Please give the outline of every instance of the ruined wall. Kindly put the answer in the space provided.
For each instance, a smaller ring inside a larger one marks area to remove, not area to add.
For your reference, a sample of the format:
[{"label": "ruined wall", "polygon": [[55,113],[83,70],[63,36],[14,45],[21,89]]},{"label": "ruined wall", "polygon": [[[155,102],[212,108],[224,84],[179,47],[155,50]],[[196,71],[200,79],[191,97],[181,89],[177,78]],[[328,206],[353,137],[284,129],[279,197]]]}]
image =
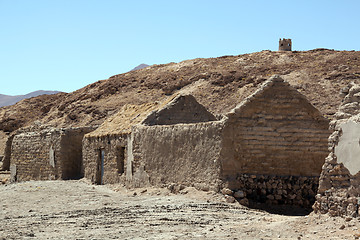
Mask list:
[{"label": "ruined wall", "polygon": [[279,42],[279,51],[291,51],[292,49],[292,43],[291,39],[287,39],[283,38],[282,40],[280,37]]},{"label": "ruined wall", "polygon": [[208,122],[210,123],[186,124],[181,124],[166,126],[136,126],[133,130],[133,178],[132,180],[135,186],[142,186],[149,183],[156,186],[162,186],[162,184],[174,184],[186,186],[194,186],[200,189],[208,189],[219,190],[220,158],[219,160],[222,141],[222,132],[223,122]]},{"label": "ruined wall", "polygon": [[262,174],[284,176],[319,176],[321,171],[321,167],[327,154],[327,139],[330,133],[328,129],[328,122],[303,96],[281,79],[278,79],[265,85],[253,96],[248,99],[238,108],[228,115],[228,120],[225,129],[225,135],[223,153],[224,162],[222,168],[224,177],[236,178],[237,173]]},{"label": "ruined wall", "polygon": [[318,193],[316,196],[316,201],[313,208],[316,213],[328,213],[332,216],[350,216],[355,217],[359,216],[360,184],[360,164],[359,160],[360,148],[360,86],[356,85],[350,89],[348,94],[344,99],[338,111],[335,115],[336,119],[330,123],[330,127],[333,132],[329,139],[328,147],[330,152],[324,163],[320,177]]},{"label": "ruined wall", "polygon": [[1,130],[0,131],[0,155],[4,155],[5,145],[6,140],[8,137],[9,133],[5,132]]},{"label": "ruined wall", "polygon": [[10,169],[10,165],[11,151],[12,143],[14,136],[14,134],[12,134],[8,136],[5,143],[4,156],[3,161],[2,170],[8,170]]},{"label": "ruined wall", "polygon": [[[119,135],[117,136],[85,137],[83,140],[83,155],[84,177],[91,180],[94,183],[101,184],[100,182],[97,182],[97,175],[101,169],[99,168],[100,154],[100,149],[103,149],[105,154],[104,159],[104,174],[102,180],[102,184],[108,184],[121,183],[125,183],[125,175],[127,168],[126,164],[127,154],[127,135]],[[123,157],[124,161],[123,171],[119,171],[118,159],[119,155],[120,148],[125,148]]]},{"label": "ruined wall", "polygon": [[90,131],[90,128],[56,129],[54,128],[48,128],[37,131],[25,132],[15,135],[11,148],[11,160],[10,160],[12,168],[16,173],[16,181],[37,180],[64,179],[72,179],[81,177],[81,145],[84,134]]},{"label": "ruined wall", "polygon": [[[58,179],[60,175],[60,168],[58,162],[60,158],[60,132],[55,130],[49,130],[51,131],[32,132],[19,134],[15,136],[12,143],[11,156],[11,166],[16,169],[16,181],[39,180]],[[54,149],[54,157],[55,161],[50,165],[50,148]]]},{"label": "ruined wall", "polygon": [[205,107],[198,103],[194,97],[190,95],[181,96],[177,97],[174,101],[167,105],[162,109],[153,112],[142,122],[146,125],[169,125],[183,123],[192,123],[213,121],[217,120],[214,115],[207,111]]}]

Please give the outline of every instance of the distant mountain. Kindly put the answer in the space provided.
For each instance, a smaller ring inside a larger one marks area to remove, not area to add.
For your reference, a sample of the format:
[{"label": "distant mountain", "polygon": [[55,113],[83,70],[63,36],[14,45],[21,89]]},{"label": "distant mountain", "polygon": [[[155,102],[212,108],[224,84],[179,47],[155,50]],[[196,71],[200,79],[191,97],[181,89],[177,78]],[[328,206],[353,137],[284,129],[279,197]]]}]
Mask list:
[{"label": "distant mountain", "polygon": [[147,67],[151,65],[143,64],[141,64],[139,65],[130,71],[132,71],[139,70]]},{"label": "distant mountain", "polygon": [[12,105],[24,99],[35,97],[42,95],[50,95],[59,93],[59,91],[50,91],[38,90],[40,91],[35,91],[27,94],[25,95],[17,95],[13,96],[0,94],[0,107]]}]

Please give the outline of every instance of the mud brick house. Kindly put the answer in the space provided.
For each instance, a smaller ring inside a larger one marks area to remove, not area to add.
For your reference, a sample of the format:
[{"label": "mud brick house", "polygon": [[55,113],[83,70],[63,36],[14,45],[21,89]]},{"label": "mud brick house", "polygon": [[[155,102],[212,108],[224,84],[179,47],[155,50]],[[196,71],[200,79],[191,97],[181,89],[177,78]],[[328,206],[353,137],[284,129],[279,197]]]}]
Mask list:
[{"label": "mud brick house", "polygon": [[[217,119],[201,105],[191,95],[180,95],[178,96],[169,98],[160,103],[149,103],[141,105],[126,105],[113,117],[104,122],[97,130],[85,135],[83,142],[83,158],[85,177],[92,180],[92,182],[99,184],[126,182],[137,186],[149,184],[149,179],[142,180],[141,167],[143,167],[143,160],[134,155],[134,148],[137,148],[134,138],[134,126],[143,123],[152,124],[157,123],[162,125],[184,123],[189,123],[214,121]],[[156,136],[149,136],[155,140]],[[180,147],[174,144],[173,148]],[[168,164],[172,159],[168,159]],[[163,166],[156,166],[160,168]]]},{"label": "mud brick house", "polygon": [[102,184],[125,182],[132,174],[131,164],[126,164],[131,162],[132,155],[131,152],[131,126],[140,122],[149,112],[156,108],[157,104],[151,103],[150,104],[136,105],[124,105],[121,110],[111,118],[106,120],[99,128],[92,132],[85,135],[83,141],[83,155],[84,177],[90,179],[93,183]]},{"label": "mud brick house", "polygon": [[223,131],[221,179],[231,189],[240,189],[246,192],[247,196],[251,200],[273,204],[281,203],[299,205],[309,207],[314,201],[315,194],[317,190],[318,180],[324,160],[327,154],[327,139],[330,133],[328,129],[328,122],[316,108],[312,106],[306,98],[278,76],[274,76],[266,82],[252,95],[246,99],[226,115],[225,125]]},{"label": "mud brick house", "polygon": [[[138,107],[140,113],[125,115],[129,110],[123,109],[114,119],[107,122],[96,131],[85,136],[83,145],[85,172],[85,176],[97,183],[123,182],[135,186],[174,184],[218,191],[222,187],[245,191],[249,199],[260,202],[293,204],[310,206],[314,201],[322,165],[327,154],[328,122],[308,101],[305,97],[278,76],[274,76],[263,84],[259,89],[222,118],[218,120],[191,96],[180,96],[164,106],[142,111],[142,106]],[[122,130],[120,124],[113,137],[111,124],[117,117],[121,123],[122,118],[134,120]],[[108,129],[99,135],[99,129]]]},{"label": "mud brick house", "polygon": [[360,85],[355,85],[351,87],[339,108],[335,116],[337,118],[330,123],[330,129],[334,130],[329,139],[329,154],[324,163],[320,177],[318,193],[316,196],[316,201],[313,208],[316,213],[328,213],[333,216],[345,216],[358,217],[360,214],[359,210],[360,200],[360,121]]},{"label": "mud brick house", "polygon": [[82,141],[83,135],[95,129],[89,128],[78,128],[58,129],[46,127],[30,127],[32,128],[20,130],[22,132],[14,136],[11,146],[10,169],[13,181],[40,180],[63,179],[77,179],[82,177]]}]

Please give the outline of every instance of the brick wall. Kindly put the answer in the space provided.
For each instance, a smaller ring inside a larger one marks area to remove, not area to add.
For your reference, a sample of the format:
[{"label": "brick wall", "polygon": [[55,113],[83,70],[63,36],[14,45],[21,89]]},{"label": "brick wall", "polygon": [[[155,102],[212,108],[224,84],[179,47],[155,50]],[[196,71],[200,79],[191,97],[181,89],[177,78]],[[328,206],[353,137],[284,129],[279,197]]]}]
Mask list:
[{"label": "brick wall", "polygon": [[61,160],[61,179],[77,179],[83,177],[84,173],[83,174],[82,151],[82,142],[84,135],[92,130],[91,128],[77,128],[73,129],[65,129],[61,131],[61,140],[60,144],[61,148],[60,150]]},{"label": "brick wall", "polygon": [[[44,131],[38,132],[23,133],[15,136],[12,143],[11,158],[11,165],[16,166],[16,171],[17,175],[16,177],[17,181],[38,180],[58,179],[60,175],[60,169],[57,161],[60,159],[60,132],[56,131]],[[51,166],[49,160],[49,153],[51,145],[55,153],[55,167]]]},{"label": "brick wall", "polygon": [[11,151],[12,143],[14,136],[14,134],[11,134],[7,139],[5,144],[4,155],[3,161],[2,170],[8,170],[10,169],[10,165]]},{"label": "brick wall", "polygon": [[35,180],[64,179],[72,179],[81,177],[81,164],[82,156],[81,152],[82,146],[82,137],[92,129],[88,128],[57,129],[52,128],[31,132],[26,132],[26,131],[15,136],[12,142],[11,151],[11,158],[10,162],[13,167],[16,167],[16,177],[18,181]]},{"label": "brick wall", "polygon": [[330,133],[328,129],[328,121],[299,93],[285,82],[281,81],[275,81],[268,84],[274,84],[270,87],[266,86],[247,101],[228,115],[228,120],[224,132],[224,141],[223,156],[227,159],[222,166],[224,176],[234,178],[237,172],[253,174],[263,174],[285,176],[319,176],[321,171],[321,167],[327,154],[327,139]]},{"label": "brick wall", "polygon": [[[90,137],[85,137],[83,141],[83,155],[84,177],[91,180],[94,183],[100,184],[100,182],[97,182],[97,175],[99,170],[100,152],[102,148],[105,154],[104,159],[104,172],[102,184],[125,183],[126,164],[127,154],[127,135],[116,135],[114,136]],[[119,167],[118,158],[122,156],[124,160],[124,167],[123,171],[119,171]],[[122,148],[124,148],[124,155],[119,157]]]}]

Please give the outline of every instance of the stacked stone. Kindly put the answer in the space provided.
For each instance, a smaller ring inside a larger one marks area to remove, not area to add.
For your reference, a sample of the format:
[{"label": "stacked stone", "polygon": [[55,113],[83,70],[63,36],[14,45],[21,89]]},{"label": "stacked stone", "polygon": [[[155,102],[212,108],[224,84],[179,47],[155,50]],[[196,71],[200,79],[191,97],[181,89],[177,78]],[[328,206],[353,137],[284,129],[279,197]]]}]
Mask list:
[{"label": "stacked stone", "polygon": [[316,196],[316,201],[313,207],[315,213],[328,213],[332,216],[346,216],[357,217],[360,213],[359,209],[360,191],[360,178],[359,174],[352,175],[346,167],[342,163],[338,162],[337,156],[335,154],[335,148],[338,144],[342,133],[341,125],[350,121],[357,123],[360,122],[360,85],[354,85],[350,88],[343,88],[341,94],[343,95],[347,94],[339,108],[339,110],[335,115],[335,119],[330,124],[330,128],[333,132],[328,141],[329,149],[330,153],[326,159],[320,176],[318,193]]},{"label": "stacked stone", "polygon": [[278,205],[282,204],[291,205],[296,205],[307,208],[311,206],[314,202],[318,186],[318,177],[288,176],[257,175],[247,174],[242,174],[237,177],[238,184],[238,189],[235,188],[233,196],[239,200],[247,198],[246,199],[252,202],[263,203],[270,205]]}]

